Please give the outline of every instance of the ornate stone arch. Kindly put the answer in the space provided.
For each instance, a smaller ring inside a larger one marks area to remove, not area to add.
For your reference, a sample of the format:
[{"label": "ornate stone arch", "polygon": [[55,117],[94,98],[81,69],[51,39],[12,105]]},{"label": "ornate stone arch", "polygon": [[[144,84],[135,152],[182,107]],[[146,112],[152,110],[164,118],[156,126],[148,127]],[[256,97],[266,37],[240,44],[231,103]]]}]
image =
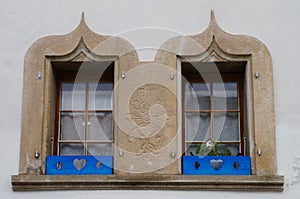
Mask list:
[{"label": "ornate stone arch", "polygon": [[[183,60],[191,61],[206,62],[223,61],[227,62],[232,61],[247,61],[245,78],[247,85],[247,103],[248,129],[250,136],[250,149],[252,161],[252,170],[253,174],[266,176],[267,175],[277,175],[276,149],[275,132],[274,100],[273,87],[273,73],[271,56],[266,46],[260,41],[253,37],[245,35],[233,35],[226,32],[220,28],[216,21],[213,10],[211,13],[211,20],[206,30],[200,34],[189,36],[181,36],[172,38],[164,43],[161,47],[156,56],[156,60],[163,63],[172,63],[174,67],[177,62],[177,70]],[[261,155],[258,155],[258,151],[262,151]],[[176,59],[178,57],[177,61],[168,61]]]},{"label": "ornate stone arch", "polygon": [[[55,94],[55,76],[51,64],[52,61],[72,62],[88,62],[93,61],[104,62],[109,60],[115,62],[115,78],[118,78],[118,68],[121,64],[125,67],[137,61],[138,57],[132,45],[123,39],[118,37],[100,35],[93,32],[87,25],[85,21],[84,14],[82,14],[81,21],[75,30],[65,35],[53,36],[47,36],[36,41],[28,50],[25,57],[24,68],[23,106],[22,111],[22,131],[19,173],[22,174],[37,173],[44,173],[44,165],[45,159],[51,147],[51,135],[54,129],[53,122],[53,112],[55,105],[52,98]],[[39,153],[39,157],[37,160],[34,154]]]}]

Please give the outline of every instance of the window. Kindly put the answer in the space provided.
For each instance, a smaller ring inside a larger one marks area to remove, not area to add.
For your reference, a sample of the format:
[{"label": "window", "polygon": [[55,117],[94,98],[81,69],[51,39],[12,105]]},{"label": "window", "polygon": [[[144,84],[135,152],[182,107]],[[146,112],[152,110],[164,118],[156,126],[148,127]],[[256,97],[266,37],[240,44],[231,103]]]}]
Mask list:
[{"label": "window", "polygon": [[[184,140],[183,149],[186,155],[196,155],[195,153],[198,145],[203,144],[208,140],[212,140],[216,142],[221,152],[223,147],[230,151],[230,155],[235,156],[246,155],[247,150],[245,150],[244,144],[244,140],[243,117],[243,75],[241,72],[233,73],[223,73],[218,76],[218,74],[201,74],[205,76],[205,81],[196,69],[191,64],[183,66],[182,70],[183,78],[182,82],[183,94],[183,136]],[[221,63],[214,63],[220,67],[219,69],[229,64]],[[204,65],[212,65],[213,63],[202,63],[200,67]],[[245,65],[242,63],[235,63],[235,65]]]},{"label": "window", "polygon": [[250,158],[247,154],[247,139],[244,132],[243,109],[244,104],[243,99],[243,82],[246,62],[203,62],[195,63],[183,62],[182,69],[182,110],[183,126],[182,131],[183,135],[182,146],[183,155],[182,160],[182,173],[190,175],[251,175],[251,163]]},{"label": "window", "polygon": [[56,62],[52,62],[53,68],[56,74],[57,87],[56,114],[56,129],[53,146],[52,156],[47,156],[46,163],[46,174],[52,175],[67,174],[112,174],[113,142],[114,138],[113,133],[113,115],[114,63],[86,62],[76,62],[72,63]]},{"label": "window", "polygon": [[60,87],[60,104],[58,113],[59,127],[55,154],[60,155],[94,155],[98,156],[105,155],[112,155],[112,144],[113,140],[112,121],[112,102],[113,82],[101,82],[97,83],[91,82],[79,83],[61,82]]}]

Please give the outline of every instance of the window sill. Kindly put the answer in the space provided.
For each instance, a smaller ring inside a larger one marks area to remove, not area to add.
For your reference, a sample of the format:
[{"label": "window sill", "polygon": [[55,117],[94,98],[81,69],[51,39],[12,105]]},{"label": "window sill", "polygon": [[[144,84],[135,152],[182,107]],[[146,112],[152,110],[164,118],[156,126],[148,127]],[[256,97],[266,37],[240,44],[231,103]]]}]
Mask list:
[{"label": "window sill", "polygon": [[254,176],[256,175],[248,176],[200,176],[178,175],[107,175],[103,176],[95,175],[82,175],[78,176],[70,175],[61,176],[51,175],[15,175],[11,177],[12,187],[14,191],[35,191],[58,190],[192,190],[199,190],[238,191],[280,192],[283,191],[284,180],[284,176]]}]

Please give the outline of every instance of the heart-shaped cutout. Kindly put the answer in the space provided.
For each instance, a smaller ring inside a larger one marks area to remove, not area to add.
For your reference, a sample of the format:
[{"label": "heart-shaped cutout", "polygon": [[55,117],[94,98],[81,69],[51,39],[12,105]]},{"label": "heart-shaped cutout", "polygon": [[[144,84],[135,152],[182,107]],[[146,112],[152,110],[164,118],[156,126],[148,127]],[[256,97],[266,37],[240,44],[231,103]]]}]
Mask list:
[{"label": "heart-shaped cutout", "polygon": [[80,159],[74,159],[73,161],[73,165],[76,169],[80,171],[81,169],[85,167],[86,163],[86,161],[87,160],[83,159],[78,160]]},{"label": "heart-shaped cutout", "polygon": [[212,159],[211,161],[210,159],[210,164],[215,170],[219,170],[222,166],[223,164],[223,160],[219,159],[218,160]]}]

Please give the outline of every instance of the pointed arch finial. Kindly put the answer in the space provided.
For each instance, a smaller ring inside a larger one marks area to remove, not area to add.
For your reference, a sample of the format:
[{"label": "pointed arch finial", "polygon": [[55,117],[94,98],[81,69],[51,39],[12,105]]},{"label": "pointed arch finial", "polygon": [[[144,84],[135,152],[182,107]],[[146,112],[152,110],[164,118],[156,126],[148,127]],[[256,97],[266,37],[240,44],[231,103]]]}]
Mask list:
[{"label": "pointed arch finial", "polygon": [[211,17],[210,21],[215,21],[215,17],[214,10],[211,10]]},{"label": "pointed arch finial", "polygon": [[82,11],[81,16],[81,18],[78,27],[77,25],[77,29],[84,28],[90,29],[89,28],[87,24],[86,25],[85,18],[84,11]]},{"label": "pointed arch finial", "polygon": [[213,28],[214,27],[220,28],[216,20],[214,10],[211,10],[211,14],[209,27]]},{"label": "pointed arch finial", "polygon": [[83,10],[81,16],[80,24],[85,23],[85,14]]},{"label": "pointed arch finial", "polygon": [[74,30],[75,32],[79,31],[80,32],[85,32],[82,30],[89,30],[91,31],[88,26],[85,20],[85,15],[84,10],[81,14],[81,17],[80,22],[76,29]]}]

